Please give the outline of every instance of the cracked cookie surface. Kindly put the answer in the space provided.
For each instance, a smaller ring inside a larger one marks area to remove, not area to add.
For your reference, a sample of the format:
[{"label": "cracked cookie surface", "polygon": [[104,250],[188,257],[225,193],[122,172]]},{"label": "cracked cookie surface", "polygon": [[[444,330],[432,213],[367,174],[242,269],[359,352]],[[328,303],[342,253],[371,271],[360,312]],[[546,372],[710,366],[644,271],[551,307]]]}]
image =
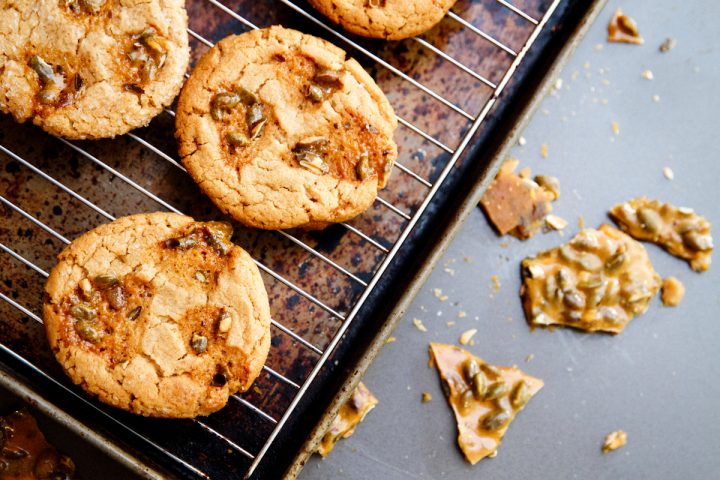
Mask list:
[{"label": "cracked cookie surface", "polygon": [[204,192],[224,211],[246,225],[263,229],[308,228],[349,219],[366,210],[386,183],[397,155],[397,147],[392,138],[397,122],[390,104],[380,89],[356,61],[346,58],[345,52],[321,39],[279,26],[224,38],[205,54],[191,74],[180,96],[177,113],[176,135],[183,164]]},{"label": "cracked cookie surface", "polygon": [[27,0],[0,0],[0,111],[11,114],[19,122],[30,121],[52,134],[71,139],[92,139],[113,137],[145,125],[165,107],[170,105],[182,86],[189,59],[186,11],[182,0],[55,0],[38,2]]},{"label": "cracked cookie surface", "polygon": [[310,4],[328,18],[352,33],[366,37],[393,40],[405,39],[425,32],[441,21],[457,0],[309,0]]},{"label": "cracked cookie surface", "polygon": [[154,213],[124,217],[90,231],[77,239],[61,253],[46,285],[43,312],[48,340],[56,357],[72,380],[105,403],[145,416],[184,418],[209,414],[222,408],[231,394],[247,390],[260,372],[267,356],[270,340],[270,316],[268,299],[259,271],[247,253],[230,242],[231,226],[220,222],[201,223],[185,216],[169,213]]}]

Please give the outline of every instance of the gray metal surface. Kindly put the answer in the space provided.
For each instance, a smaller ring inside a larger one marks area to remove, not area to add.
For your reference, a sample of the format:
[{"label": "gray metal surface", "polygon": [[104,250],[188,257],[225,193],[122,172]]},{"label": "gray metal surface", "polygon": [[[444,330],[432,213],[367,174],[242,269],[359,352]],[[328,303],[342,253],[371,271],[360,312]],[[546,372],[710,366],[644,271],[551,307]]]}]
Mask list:
[{"label": "gray metal surface", "polygon": [[[473,214],[396,331],[397,341],[386,346],[366,375],[365,382],[381,401],[353,437],[340,443],[328,459],[311,461],[300,476],[305,479],[344,478],[591,478],[634,479],[717,478],[720,467],[720,422],[716,411],[720,394],[720,312],[719,265],[702,274],[694,273],[681,261],[648,244],[647,249],[659,274],[678,276],[688,288],[685,300],[678,308],[663,308],[658,299],[618,337],[561,330],[529,332],[518,297],[520,260],[525,256],[559,244],[578,231],[577,218],[581,214],[589,228],[607,221],[606,211],[613,203],[643,194],[697,209],[717,227],[720,222],[720,145],[716,139],[720,98],[715,93],[720,75],[720,41],[715,21],[720,12],[720,4],[699,1],[645,0],[624,4],[611,0],[561,75],[563,88],[547,97],[524,134],[526,145],[515,149],[514,155],[536,172],[559,176],[563,192],[554,212],[570,221],[564,237],[552,232],[524,242],[495,236],[479,209]],[[517,366],[545,380],[546,386],[513,423],[496,457],[472,467],[464,462],[456,446],[456,427],[440,390],[436,372],[426,367],[428,341],[456,342],[461,331],[478,328],[472,352],[491,362]],[[647,44],[640,47],[605,43],[606,21],[618,6],[624,7],[637,21]],[[627,447],[604,457],[599,450],[605,433],[622,428],[629,434]],[[665,55],[656,47],[668,36],[677,38],[677,47]],[[422,391],[429,391],[434,399],[426,405],[419,402]],[[419,332],[411,319],[422,319],[429,332]],[[668,165],[676,177],[669,182],[661,170]],[[439,287],[448,299],[441,302],[431,291]],[[540,144],[548,144],[548,159],[540,158]],[[490,276],[497,275],[502,286],[495,292]],[[653,81],[641,77],[646,68],[653,72]],[[612,121],[619,123],[620,135],[612,134]]]}]

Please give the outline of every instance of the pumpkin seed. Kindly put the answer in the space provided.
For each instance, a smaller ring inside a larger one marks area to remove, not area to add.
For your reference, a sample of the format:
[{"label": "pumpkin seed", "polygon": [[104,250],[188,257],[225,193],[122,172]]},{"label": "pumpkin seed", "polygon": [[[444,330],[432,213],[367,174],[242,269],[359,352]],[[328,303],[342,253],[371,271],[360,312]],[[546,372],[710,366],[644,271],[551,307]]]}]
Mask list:
[{"label": "pumpkin seed", "polygon": [[307,96],[314,102],[319,103],[323,101],[325,97],[325,93],[323,89],[316,85],[312,84],[308,86]]},{"label": "pumpkin seed", "polygon": [[71,307],[70,314],[77,319],[82,320],[91,320],[97,316],[96,310],[91,307],[83,304],[79,304]]},{"label": "pumpkin seed", "polygon": [[230,92],[222,92],[214,95],[211,101],[211,108],[210,112],[213,119],[220,122],[223,119],[225,112],[234,108],[240,101],[240,97],[238,94]]},{"label": "pumpkin seed", "polygon": [[580,255],[579,262],[581,268],[587,271],[594,272],[598,271],[602,269],[604,265],[601,259],[596,255],[592,253],[584,253]]},{"label": "pumpkin seed", "polygon": [[624,32],[629,34],[633,36],[639,36],[639,31],[637,25],[634,20],[626,15],[619,15],[617,19],[618,25]]},{"label": "pumpkin seed", "polygon": [[116,285],[120,282],[117,277],[111,274],[102,274],[94,277],[94,283],[101,289],[106,289]]},{"label": "pumpkin seed", "polygon": [[96,343],[100,340],[101,336],[100,332],[97,329],[95,323],[88,319],[82,319],[75,322],[74,327],[76,332],[80,338],[84,340],[92,343]]},{"label": "pumpkin seed", "polygon": [[223,311],[220,316],[218,323],[218,332],[221,334],[225,334],[230,330],[232,323],[232,318],[227,311]]},{"label": "pumpkin seed", "polygon": [[197,245],[197,239],[190,235],[189,235],[175,239],[171,239],[172,248],[184,249],[188,249],[193,247]]},{"label": "pumpkin seed", "polygon": [[487,379],[485,375],[482,371],[478,371],[472,378],[472,389],[473,393],[478,400],[483,399],[485,396],[487,388]]},{"label": "pumpkin seed", "polygon": [[503,410],[497,410],[485,416],[481,421],[481,427],[486,430],[491,431],[496,431],[506,426],[510,421],[510,415],[507,411]]},{"label": "pumpkin seed", "polygon": [[617,269],[622,266],[626,259],[626,256],[624,252],[617,252],[608,258],[605,263],[605,269],[609,271],[613,271]]},{"label": "pumpkin seed", "polygon": [[492,365],[485,363],[480,364],[480,369],[487,374],[495,378],[498,378],[502,376],[502,374],[498,368]]},{"label": "pumpkin seed", "polygon": [[109,304],[112,309],[116,310],[120,310],[126,305],[126,301],[123,288],[119,285],[117,285],[108,290],[107,295],[107,299]]},{"label": "pumpkin seed", "polygon": [[573,277],[569,269],[565,268],[561,268],[556,275],[557,279],[557,283],[562,291],[568,290],[574,288],[574,284]]},{"label": "pumpkin seed", "polygon": [[262,120],[259,122],[251,128],[251,140],[255,140],[260,137],[267,123],[267,121],[266,120]]},{"label": "pumpkin seed", "polygon": [[191,341],[191,347],[197,354],[201,354],[206,352],[208,345],[208,341],[207,337],[200,335],[194,332]]},{"label": "pumpkin seed", "polygon": [[133,321],[137,319],[140,315],[142,311],[143,306],[138,306],[134,308],[128,313],[127,318],[128,320]]},{"label": "pumpkin seed", "polygon": [[463,371],[466,381],[471,382],[475,375],[480,372],[479,366],[474,358],[470,358],[464,363],[463,367]]},{"label": "pumpkin seed", "polygon": [[87,299],[89,299],[92,294],[93,290],[92,285],[88,278],[84,278],[79,282],[79,286],[82,292],[83,296]]},{"label": "pumpkin seed", "polygon": [[246,116],[246,120],[248,124],[251,128],[255,126],[261,122],[265,120],[264,110],[261,104],[255,102],[249,109]]},{"label": "pumpkin seed", "polygon": [[227,142],[234,147],[244,147],[250,144],[250,141],[246,135],[235,131],[227,132],[225,136]]},{"label": "pumpkin seed", "polygon": [[37,55],[33,55],[30,59],[28,64],[38,75],[41,81],[45,83],[55,82],[55,73],[52,66],[45,61],[41,57]]},{"label": "pumpkin seed", "polygon": [[663,221],[661,217],[657,211],[653,209],[649,208],[640,208],[637,212],[638,219],[641,223],[641,227],[645,230],[651,233],[656,233],[661,230],[663,225]]},{"label": "pumpkin seed", "polygon": [[711,235],[703,235],[695,231],[690,231],[682,236],[683,242],[685,246],[693,250],[698,251],[707,251],[713,249],[713,243]]},{"label": "pumpkin seed", "polygon": [[310,171],[319,175],[325,174],[329,173],[329,167],[327,163],[318,155],[314,153],[310,152],[302,152],[304,153],[296,154],[299,164],[304,168]]},{"label": "pumpkin seed", "polygon": [[566,244],[561,246],[559,250],[560,257],[569,262],[575,262],[579,260],[580,254],[573,248],[569,245]]},{"label": "pumpkin seed", "polygon": [[315,74],[314,80],[315,82],[323,85],[335,87],[336,88],[340,86],[340,80],[339,73],[336,71],[328,69],[324,69]]},{"label": "pumpkin seed", "polygon": [[499,398],[503,396],[508,392],[508,388],[507,384],[502,381],[498,381],[488,385],[485,392],[484,399],[487,400],[493,400]]},{"label": "pumpkin seed", "polygon": [[239,86],[234,89],[234,91],[239,97],[241,101],[244,105],[250,106],[258,102],[257,98],[254,94],[243,87]]},{"label": "pumpkin seed", "polygon": [[195,279],[201,282],[201,283],[205,283],[207,280],[206,276],[205,275],[202,271],[198,270],[199,271],[196,271],[194,275]]},{"label": "pumpkin seed", "polygon": [[586,305],[586,301],[585,296],[583,293],[576,290],[566,292],[563,301],[566,306],[574,310],[580,310],[584,309]]},{"label": "pumpkin seed", "polygon": [[595,289],[602,286],[604,282],[603,274],[591,274],[590,272],[582,271],[578,276],[577,287],[582,288],[591,289]]},{"label": "pumpkin seed", "polygon": [[359,161],[356,166],[356,173],[358,178],[362,181],[366,180],[368,178],[372,175],[372,170],[369,163],[369,156],[368,152],[361,153]]},{"label": "pumpkin seed", "polygon": [[466,410],[470,408],[472,404],[473,398],[473,394],[470,390],[466,390],[461,394],[460,401],[460,405],[463,410]]},{"label": "pumpkin seed", "polygon": [[531,393],[528,385],[525,380],[522,380],[516,384],[511,393],[509,398],[511,406],[515,409],[518,410],[524,407],[531,397]]},{"label": "pumpkin seed", "polygon": [[535,177],[535,182],[553,195],[554,199],[558,199],[560,195],[560,182],[556,177],[543,175],[539,175]]}]

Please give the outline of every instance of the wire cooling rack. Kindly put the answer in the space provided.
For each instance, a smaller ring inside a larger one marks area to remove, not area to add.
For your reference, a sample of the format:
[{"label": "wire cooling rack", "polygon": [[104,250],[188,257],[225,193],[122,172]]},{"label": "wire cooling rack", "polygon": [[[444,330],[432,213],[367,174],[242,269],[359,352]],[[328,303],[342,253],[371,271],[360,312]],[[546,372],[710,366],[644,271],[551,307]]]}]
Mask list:
[{"label": "wire cooling rack", "polygon": [[[302,30],[323,35],[361,61],[387,93],[398,115],[400,156],[396,174],[368,213],[318,234],[295,231],[255,232],[240,230],[234,239],[251,253],[265,277],[271,299],[273,340],[268,362],[251,392],[233,396],[228,406],[218,414],[157,428],[153,420],[139,419],[98,404],[68,382],[51,359],[39,326],[42,286],[56,254],[76,236],[99,223],[125,214],[161,209],[201,217],[218,215],[189,184],[172,139],[173,108],[167,109],[150,126],[109,142],[74,142],[46,136],[32,127],[15,125],[6,118],[0,119],[0,155],[5,174],[0,178],[0,202],[4,208],[0,226],[0,244],[3,285],[0,296],[5,303],[0,311],[0,351],[62,390],[65,396],[87,407],[129,437],[151,448],[183,475],[203,478],[251,476],[368,298],[468,146],[561,0],[509,3],[504,0],[461,1],[433,33],[389,44],[352,37],[329,23],[303,3],[280,0],[271,2],[195,0],[188,2],[194,60],[225,35],[277,23],[296,25]],[[503,39],[503,25],[514,24],[512,37]],[[173,438],[178,430],[189,436],[183,441]],[[28,140],[37,133],[38,142]]]}]

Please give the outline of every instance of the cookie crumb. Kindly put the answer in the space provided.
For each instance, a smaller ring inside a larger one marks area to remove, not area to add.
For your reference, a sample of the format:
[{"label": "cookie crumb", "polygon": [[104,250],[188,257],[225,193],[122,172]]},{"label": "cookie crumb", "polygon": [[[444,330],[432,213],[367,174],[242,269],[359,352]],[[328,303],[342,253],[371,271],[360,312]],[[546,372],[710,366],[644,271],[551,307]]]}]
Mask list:
[{"label": "cookie crumb", "polygon": [[654,76],[651,70],[647,69],[643,71],[641,75],[644,79],[649,80],[653,80],[654,78]]},{"label": "cookie crumb", "polygon": [[500,290],[501,286],[501,284],[498,276],[494,274],[494,275],[491,276],[491,283],[492,281],[494,291],[497,292]]},{"label": "cookie crumb", "polygon": [[439,288],[434,288],[433,291],[434,296],[439,299],[439,300],[444,302],[445,301],[448,299],[448,296],[443,294],[441,289]]},{"label": "cookie crumb", "polygon": [[469,329],[462,333],[460,337],[459,338],[459,343],[462,345],[467,345],[471,340],[473,336],[477,333],[477,329]]},{"label": "cookie crumb", "polygon": [[526,137],[520,136],[518,140],[518,144],[521,146],[525,146],[527,142],[525,138]]},{"label": "cookie crumb", "polygon": [[673,49],[676,45],[677,41],[673,38],[669,37],[661,43],[659,47],[659,51],[662,53],[666,53]]},{"label": "cookie crumb", "polygon": [[396,337],[392,336],[391,336],[386,339],[385,344],[388,344],[396,342]]},{"label": "cookie crumb", "polygon": [[455,325],[457,323],[454,321],[449,321],[447,322],[446,323],[447,327],[449,328]]},{"label": "cookie crumb", "polygon": [[656,94],[652,96],[652,101],[656,103],[658,103],[660,100],[660,96]]},{"label": "cookie crumb", "polygon": [[675,307],[681,303],[685,294],[685,288],[681,281],[675,277],[671,276],[665,278],[662,287],[662,302],[664,306]]},{"label": "cookie crumb", "polygon": [[427,328],[424,325],[421,319],[413,318],[412,322],[417,329],[422,332],[427,332]]},{"label": "cookie crumb", "polygon": [[627,43],[639,45],[643,44],[644,40],[640,35],[638,27],[635,21],[630,17],[624,14],[621,9],[617,9],[614,14],[609,23],[607,29],[608,34],[607,39],[608,42],[621,43]]},{"label": "cookie crumb", "polygon": [[422,394],[421,399],[422,403],[427,403],[431,401],[432,399],[432,395],[428,392],[422,392]]},{"label": "cookie crumb", "polygon": [[626,445],[627,441],[627,434],[622,430],[618,430],[610,433],[605,436],[604,442],[602,446],[602,452],[605,454],[618,449]]},{"label": "cookie crumb", "polygon": [[669,180],[673,180],[674,178],[674,174],[673,170],[669,167],[664,167],[663,170],[663,175]]},{"label": "cookie crumb", "polygon": [[578,218],[578,227],[581,231],[582,230],[585,228],[585,224],[584,217],[583,215],[579,215]]},{"label": "cookie crumb", "polygon": [[465,318],[467,316],[466,312],[461,310],[462,311],[459,311],[457,316],[459,317],[457,318]]},{"label": "cookie crumb", "polygon": [[535,357],[532,353],[525,357],[525,363],[530,363],[534,358]]},{"label": "cookie crumb", "polygon": [[615,135],[619,135],[620,133],[620,129],[619,125],[617,121],[612,121],[611,126],[612,130]]}]

